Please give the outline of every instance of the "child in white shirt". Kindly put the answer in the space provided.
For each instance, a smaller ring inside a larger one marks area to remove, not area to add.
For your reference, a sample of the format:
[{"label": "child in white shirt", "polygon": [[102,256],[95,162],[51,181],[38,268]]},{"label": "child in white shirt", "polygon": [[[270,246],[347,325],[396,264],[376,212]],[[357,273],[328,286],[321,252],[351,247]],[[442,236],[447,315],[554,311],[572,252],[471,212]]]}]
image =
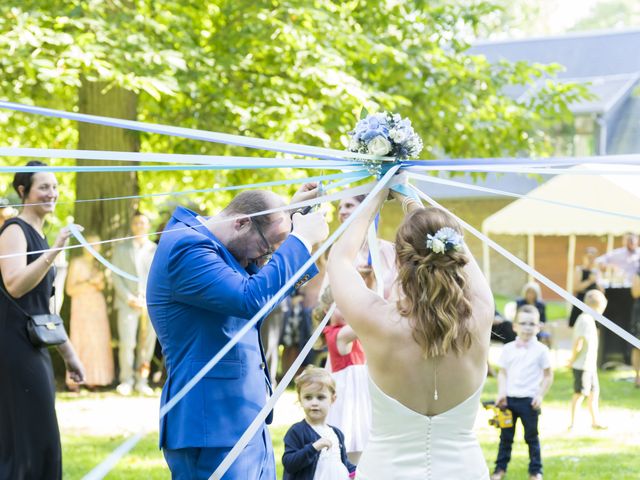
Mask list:
[{"label": "child in white shirt", "polygon": [[540,319],[538,310],[533,305],[524,305],[518,309],[514,324],[514,329],[518,335],[515,341],[505,344],[499,362],[500,371],[498,375],[498,397],[495,405],[509,408],[513,415],[513,427],[501,429],[499,450],[492,480],[501,480],[505,475],[510,460],[516,422],[520,419],[525,431],[525,440],[528,444],[530,461],[528,469],[530,480],[542,480],[542,465],[538,432],[538,419],[543,398],[553,382],[553,373],[550,366],[549,352],[548,347],[537,340],[536,336],[540,329]]},{"label": "child in white shirt", "polygon": [[[574,392],[571,403],[571,422],[569,429],[573,429],[575,414],[577,409],[586,397],[587,403],[592,422],[592,429],[602,429],[606,428],[599,423],[599,409],[598,405],[599,395],[599,382],[597,372],[598,334],[595,319],[587,313],[583,313],[577,318],[574,328],[572,354],[568,365],[573,369],[574,385]],[[585,293],[584,303],[599,313],[603,313],[607,305],[607,299],[601,291],[593,289]]]}]

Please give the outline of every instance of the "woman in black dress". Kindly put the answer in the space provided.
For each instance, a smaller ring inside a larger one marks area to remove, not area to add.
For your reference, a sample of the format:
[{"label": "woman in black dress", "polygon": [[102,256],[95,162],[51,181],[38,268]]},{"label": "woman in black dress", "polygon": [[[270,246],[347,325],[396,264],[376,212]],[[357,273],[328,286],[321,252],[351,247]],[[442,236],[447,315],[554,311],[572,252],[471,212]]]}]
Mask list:
[{"label": "woman in black dress", "polygon": [[[574,296],[583,302],[586,291],[593,289],[601,289],[598,285],[598,281],[600,277],[600,273],[595,263],[595,259],[598,255],[598,250],[594,247],[589,247],[585,249],[583,257],[582,265],[578,266],[574,274]],[[569,318],[569,326],[573,327],[578,317],[583,312],[574,305]]]},{"label": "woman in black dress", "polygon": [[[0,292],[0,480],[62,479],[62,467],[60,439],[55,410],[55,384],[49,349],[33,347],[27,336],[25,315],[15,306],[14,301],[25,311],[31,314],[49,314],[49,302],[53,292],[54,271],[52,264],[59,251],[54,249],[64,246],[70,234],[67,228],[62,229],[50,251],[43,231],[44,217],[54,210],[58,195],[56,177],[49,172],[15,174],[13,185],[24,205],[19,217],[8,220],[0,230],[0,287],[12,297],[13,302]],[[57,347],[72,378],[77,382],[83,382],[84,371],[69,341]],[[30,162],[26,165],[46,165],[40,162]],[[44,251],[30,255],[26,252]]]}]

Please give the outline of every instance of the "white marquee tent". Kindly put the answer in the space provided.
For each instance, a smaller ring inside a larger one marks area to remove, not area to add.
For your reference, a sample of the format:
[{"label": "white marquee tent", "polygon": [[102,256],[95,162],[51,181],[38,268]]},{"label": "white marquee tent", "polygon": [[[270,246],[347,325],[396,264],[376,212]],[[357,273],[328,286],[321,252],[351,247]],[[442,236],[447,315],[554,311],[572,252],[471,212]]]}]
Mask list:
[{"label": "white marquee tent", "polygon": [[[534,235],[569,236],[568,258],[567,287],[573,284],[573,278],[575,250],[575,240],[577,235],[608,236],[608,251],[613,248],[613,238],[630,231],[640,232],[640,169],[634,166],[582,165],[572,168],[575,172],[556,176],[529,193],[523,198],[516,200],[494,214],[486,218],[482,225],[483,234],[527,235],[528,241],[528,263],[533,266],[535,255]],[[577,205],[636,217],[636,219],[551,204],[537,200],[541,199]],[[489,247],[484,243],[483,264],[485,275],[489,276]],[[599,175],[596,170],[620,171],[620,174]],[[636,174],[628,173],[635,170]]]}]

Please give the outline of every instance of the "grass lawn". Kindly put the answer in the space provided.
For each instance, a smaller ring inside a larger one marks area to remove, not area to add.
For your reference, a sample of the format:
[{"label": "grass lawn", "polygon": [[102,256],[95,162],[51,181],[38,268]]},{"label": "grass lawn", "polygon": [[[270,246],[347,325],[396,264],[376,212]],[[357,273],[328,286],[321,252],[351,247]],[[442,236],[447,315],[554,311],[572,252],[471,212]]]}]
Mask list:
[{"label": "grass lawn", "polygon": [[[634,389],[631,383],[619,380],[630,375],[618,372],[601,372],[602,404],[603,419],[609,426],[609,430],[596,432],[589,429],[586,411],[581,412],[579,419],[586,427],[571,433],[566,431],[569,415],[568,406],[571,390],[571,376],[569,370],[556,370],[555,382],[545,401],[541,423],[541,432],[545,478],[557,480],[584,478],[602,480],[637,480],[640,476],[640,457],[637,453],[640,447],[640,390]],[[70,435],[63,435],[64,479],[79,479],[124,441],[126,437],[105,437]],[[168,480],[170,476],[161,453],[157,448],[157,434],[151,434],[138,444],[117,466],[106,478],[129,480],[137,479]],[[499,432],[485,423],[486,412],[480,411],[482,420],[476,432],[488,463],[491,469],[497,452]],[[527,448],[522,437],[522,430],[519,424],[508,478],[514,479],[526,478],[528,458]],[[271,429],[278,470],[278,479],[282,474],[280,460],[284,447],[282,441],[288,426],[278,426]],[[496,380],[491,378],[487,382],[482,400],[494,399],[496,390]],[[62,396],[58,401],[73,401]]]}]

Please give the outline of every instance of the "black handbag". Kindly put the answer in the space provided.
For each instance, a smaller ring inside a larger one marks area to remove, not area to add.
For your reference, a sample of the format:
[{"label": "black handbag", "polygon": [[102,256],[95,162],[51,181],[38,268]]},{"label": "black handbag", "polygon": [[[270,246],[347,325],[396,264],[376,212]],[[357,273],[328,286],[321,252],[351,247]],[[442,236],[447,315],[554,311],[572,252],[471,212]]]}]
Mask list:
[{"label": "black handbag", "polygon": [[0,287],[2,292],[16,308],[22,312],[27,318],[27,325],[26,323],[28,337],[31,343],[36,347],[55,346],[66,342],[68,338],[62,319],[58,314],[29,314],[22,308],[15,301],[4,289]]}]

